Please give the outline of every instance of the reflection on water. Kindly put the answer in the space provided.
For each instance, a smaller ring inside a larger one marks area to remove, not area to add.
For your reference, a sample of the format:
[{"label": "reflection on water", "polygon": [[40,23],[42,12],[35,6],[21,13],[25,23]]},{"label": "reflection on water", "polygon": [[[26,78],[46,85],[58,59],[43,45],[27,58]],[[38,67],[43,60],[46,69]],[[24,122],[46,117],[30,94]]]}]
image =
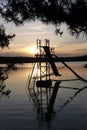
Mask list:
[{"label": "reflection on water", "polygon": [[15,72],[17,69],[17,68],[15,64],[7,64],[6,67],[0,67],[0,96],[1,98],[3,94],[4,95],[8,97],[9,97],[9,95],[11,91],[10,89],[6,89],[6,85],[5,82],[9,77],[9,73],[14,70]]},{"label": "reflection on water", "polygon": [[[30,64],[28,68],[23,66],[15,71],[8,69],[10,66],[6,68],[7,67],[1,67],[0,70],[0,97],[1,95],[0,102],[0,129],[3,130],[30,130],[38,130],[40,129],[45,130],[43,129],[49,130],[47,129],[56,130],[71,130],[71,129],[75,130],[79,129],[80,130],[84,129],[85,130],[87,129],[87,100],[86,102],[87,96],[87,84],[79,80],[70,80],[72,79],[76,79],[76,77],[68,70],[60,64],[58,64],[59,71],[62,75],[63,76],[57,78],[57,77],[52,76],[52,79],[56,79],[55,80],[55,82],[52,82],[52,87],[45,88],[35,87],[33,86],[35,82],[33,81],[32,86],[27,88],[26,82],[28,77],[28,74],[30,78],[31,67],[32,69],[32,64]],[[84,63],[81,62],[81,64],[74,63],[70,64],[74,70],[87,80],[87,69],[82,66]],[[12,91],[7,95],[2,93],[8,90]],[[11,98],[6,98],[6,97],[10,97]],[[25,88],[26,85],[26,90]]]},{"label": "reflection on water", "polygon": [[72,100],[74,100],[75,97],[79,95],[77,94],[80,94],[83,90],[87,89],[87,86],[85,86],[81,88],[71,87],[67,87],[61,86],[61,88],[69,89],[76,90],[76,92],[72,95],[74,96],[70,96],[69,99],[64,102],[64,104],[62,104],[59,108],[58,112],[62,111]]},{"label": "reflection on water", "polygon": [[2,97],[2,95],[8,96],[9,98],[9,95],[11,91],[12,90],[6,89],[5,79],[6,81],[8,78],[8,74],[10,70],[14,68],[13,65],[9,65],[6,67],[0,67],[0,97]]},{"label": "reflection on water", "polygon": [[40,87],[37,87],[37,91],[35,86],[31,87],[31,85],[28,89],[29,95],[31,97],[35,110],[36,110],[38,119],[41,121],[45,120],[48,121],[52,119],[51,116],[52,118],[52,113],[54,113],[54,107],[53,109],[55,101],[57,93],[60,83],[60,80],[59,82],[57,81],[53,87],[51,87],[48,85],[49,84],[48,82],[47,80],[47,84],[48,83],[47,85],[49,86],[48,87],[44,87],[44,84],[42,89],[42,87],[38,88]]}]

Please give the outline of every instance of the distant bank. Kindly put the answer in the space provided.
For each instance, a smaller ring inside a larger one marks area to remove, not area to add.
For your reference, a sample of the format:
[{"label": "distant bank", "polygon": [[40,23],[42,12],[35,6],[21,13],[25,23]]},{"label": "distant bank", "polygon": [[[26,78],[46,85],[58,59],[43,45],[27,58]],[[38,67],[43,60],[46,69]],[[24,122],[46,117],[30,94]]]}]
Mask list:
[{"label": "distant bank", "polygon": [[[49,60],[50,59],[48,59],[44,57],[39,58],[31,57],[2,57],[4,56],[0,57],[0,64],[14,63],[28,63],[41,62],[45,62]],[[87,61],[87,55],[83,56],[71,57],[65,57],[53,58],[55,62],[60,62],[60,59],[63,59],[61,60],[69,62],[76,61]]]}]

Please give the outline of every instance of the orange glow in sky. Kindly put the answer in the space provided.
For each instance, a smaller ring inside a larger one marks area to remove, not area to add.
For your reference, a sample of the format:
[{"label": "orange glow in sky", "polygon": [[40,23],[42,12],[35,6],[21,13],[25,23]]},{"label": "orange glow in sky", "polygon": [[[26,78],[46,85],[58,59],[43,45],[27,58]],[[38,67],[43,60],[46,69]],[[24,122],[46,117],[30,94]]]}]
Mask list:
[{"label": "orange glow in sky", "polygon": [[49,39],[51,43],[51,47],[55,47],[55,51],[58,56],[71,56],[86,55],[87,53],[87,42],[86,38],[81,35],[78,39],[77,39],[69,34],[69,31],[67,29],[65,24],[61,25],[61,31],[64,31],[63,35],[61,37],[58,35],[56,36],[54,32],[55,31],[55,27],[52,25],[47,25],[43,24],[39,21],[27,23],[23,25],[19,26],[16,27],[13,23],[5,23],[5,21],[1,20],[0,21],[1,26],[3,23],[6,29],[6,33],[8,34],[12,34],[14,33],[17,35],[11,43],[9,47],[11,49],[0,49],[0,55],[7,56],[34,56],[34,55],[36,52],[36,40],[38,39],[42,39],[40,40],[44,41],[44,39]]},{"label": "orange glow in sky", "polygon": [[38,53],[38,51],[36,47],[37,46],[31,46],[26,48],[26,52],[30,54],[30,55],[34,55],[33,56]]}]

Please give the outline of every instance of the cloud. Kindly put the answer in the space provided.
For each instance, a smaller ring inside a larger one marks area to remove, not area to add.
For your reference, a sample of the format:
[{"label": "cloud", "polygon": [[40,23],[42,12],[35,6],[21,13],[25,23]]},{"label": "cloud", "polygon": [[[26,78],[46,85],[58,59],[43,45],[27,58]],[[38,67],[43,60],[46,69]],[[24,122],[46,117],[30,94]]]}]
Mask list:
[{"label": "cloud", "polygon": [[82,51],[87,52],[87,48],[84,48],[80,49],[76,49],[76,51]]},{"label": "cloud", "polygon": [[29,32],[21,33],[23,32],[19,33],[15,33],[18,35],[41,35],[49,33],[45,31],[40,32],[42,31],[39,32]]},{"label": "cloud", "polygon": [[46,26],[42,24],[41,25],[33,26],[31,28],[32,30],[41,31],[46,29]]},{"label": "cloud", "polygon": [[0,56],[7,56],[5,57],[10,56],[12,57],[13,56],[28,56],[30,55],[24,52],[14,52],[12,51],[10,52],[1,53]]},{"label": "cloud", "polygon": [[28,45],[25,43],[20,43],[16,44],[10,44],[10,47],[16,48],[17,47],[26,47]]}]

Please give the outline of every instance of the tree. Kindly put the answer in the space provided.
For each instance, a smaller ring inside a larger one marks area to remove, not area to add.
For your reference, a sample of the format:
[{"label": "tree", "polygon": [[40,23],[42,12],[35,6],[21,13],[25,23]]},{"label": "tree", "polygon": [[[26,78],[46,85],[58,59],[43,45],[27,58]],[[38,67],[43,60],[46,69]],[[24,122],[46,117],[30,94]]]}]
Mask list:
[{"label": "tree", "polygon": [[79,36],[82,32],[83,33],[87,35],[87,13],[86,15],[87,9],[87,0],[0,0],[0,11],[1,17],[2,17],[8,22],[13,22],[17,25],[23,24],[24,22],[29,21],[36,21],[34,20],[38,19],[44,23],[47,24],[51,24],[55,25],[56,29],[56,33],[58,33],[62,34],[62,33],[59,28],[61,23],[66,23],[68,28],[69,29],[71,34],[75,36]]},{"label": "tree", "polygon": [[12,37],[15,37],[14,33],[13,35],[6,35],[4,26],[2,24],[0,27],[0,46],[1,48],[8,47],[10,43],[10,40],[14,38]]}]

